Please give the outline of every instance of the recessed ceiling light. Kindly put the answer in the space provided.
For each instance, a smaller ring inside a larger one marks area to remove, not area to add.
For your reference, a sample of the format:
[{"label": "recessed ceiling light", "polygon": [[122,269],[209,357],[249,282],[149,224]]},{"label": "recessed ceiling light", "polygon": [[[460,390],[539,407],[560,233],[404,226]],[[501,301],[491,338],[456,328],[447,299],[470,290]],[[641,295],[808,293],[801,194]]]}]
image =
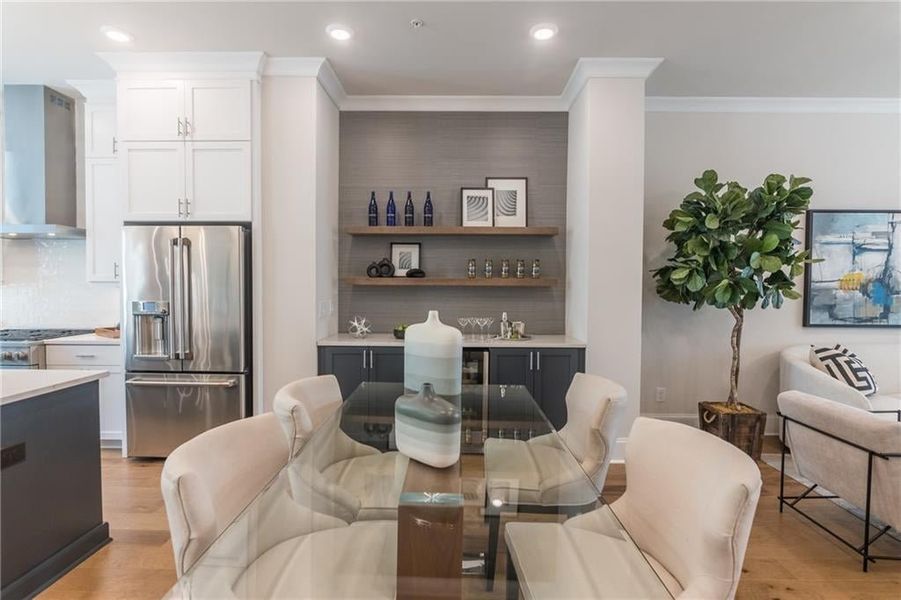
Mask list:
[{"label": "recessed ceiling light", "polygon": [[349,40],[353,35],[353,30],[343,25],[337,24],[330,24],[326,29],[327,33],[335,40],[344,41]]},{"label": "recessed ceiling light", "polygon": [[125,31],[115,27],[109,26],[101,26],[101,32],[108,38],[113,41],[121,43],[128,43],[134,40],[132,35]]},{"label": "recessed ceiling light", "polygon": [[535,40],[544,41],[551,39],[557,34],[558,30],[556,25],[549,23],[543,23],[533,26],[530,30],[530,34]]}]

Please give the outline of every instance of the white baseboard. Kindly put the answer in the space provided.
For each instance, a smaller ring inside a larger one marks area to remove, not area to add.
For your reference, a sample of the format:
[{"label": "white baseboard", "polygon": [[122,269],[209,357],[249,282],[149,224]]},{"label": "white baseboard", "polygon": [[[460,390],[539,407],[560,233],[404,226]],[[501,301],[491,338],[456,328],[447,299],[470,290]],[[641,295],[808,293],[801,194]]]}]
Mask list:
[{"label": "white baseboard", "polygon": [[123,436],[121,431],[100,431],[100,447],[103,449],[121,449],[122,447]]}]

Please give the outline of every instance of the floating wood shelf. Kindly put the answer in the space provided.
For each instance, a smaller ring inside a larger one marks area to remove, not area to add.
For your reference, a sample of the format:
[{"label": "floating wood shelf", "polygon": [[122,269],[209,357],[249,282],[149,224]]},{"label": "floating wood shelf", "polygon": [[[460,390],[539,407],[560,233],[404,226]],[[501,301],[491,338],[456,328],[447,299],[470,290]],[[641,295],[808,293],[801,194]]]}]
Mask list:
[{"label": "floating wood shelf", "polygon": [[557,285],[557,279],[544,277],[536,279],[526,278],[521,279],[511,278],[506,279],[497,277],[493,278],[441,278],[375,277],[358,276],[344,278],[344,282],[356,286],[387,287],[500,287],[523,288],[549,288]]},{"label": "floating wood shelf", "polygon": [[548,227],[481,227],[439,226],[427,227],[419,226],[349,226],[344,228],[344,232],[351,235],[362,236],[390,235],[395,236],[534,236],[551,237],[559,234],[559,227],[554,226]]}]

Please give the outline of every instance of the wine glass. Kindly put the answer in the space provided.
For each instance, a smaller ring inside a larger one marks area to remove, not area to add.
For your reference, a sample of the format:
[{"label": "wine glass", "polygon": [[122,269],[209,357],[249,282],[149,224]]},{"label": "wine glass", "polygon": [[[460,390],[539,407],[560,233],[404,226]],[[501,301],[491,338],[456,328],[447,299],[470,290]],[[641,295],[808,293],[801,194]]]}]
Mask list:
[{"label": "wine glass", "polygon": [[459,317],[457,320],[463,334],[465,340],[465,335],[466,329],[470,324],[471,319],[468,317]]},{"label": "wine glass", "polygon": [[488,318],[486,317],[479,317],[475,320],[480,329],[480,333],[479,338],[481,340],[485,340],[484,328],[487,324]]},{"label": "wine glass", "polygon": [[488,330],[488,337],[490,340],[491,334],[491,328],[496,318],[492,317],[486,317],[486,323]]}]

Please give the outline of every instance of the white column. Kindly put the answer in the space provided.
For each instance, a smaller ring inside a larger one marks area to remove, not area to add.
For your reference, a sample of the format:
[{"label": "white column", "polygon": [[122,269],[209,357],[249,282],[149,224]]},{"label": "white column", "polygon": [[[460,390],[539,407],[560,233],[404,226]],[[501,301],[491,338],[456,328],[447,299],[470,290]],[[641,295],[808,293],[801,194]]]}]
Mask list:
[{"label": "white column", "polygon": [[[645,76],[609,77],[588,77],[570,106],[567,200],[567,334],[587,342],[586,371],[614,380],[624,386],[628,395],[628,408],[619,433],[620,439],[627,435],[632,422],[639,415],[641,374],[642,246],[644,190],[644,158],[645,80]],[[619,444],[613,457],[621,458],[622,448]]]}]

